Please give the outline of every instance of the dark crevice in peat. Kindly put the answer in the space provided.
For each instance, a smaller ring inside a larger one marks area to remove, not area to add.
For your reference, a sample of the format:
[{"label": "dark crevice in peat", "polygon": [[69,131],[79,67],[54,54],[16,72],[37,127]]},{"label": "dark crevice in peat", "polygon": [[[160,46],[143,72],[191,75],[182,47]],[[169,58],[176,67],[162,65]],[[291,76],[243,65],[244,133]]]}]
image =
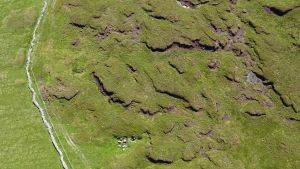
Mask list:
[{"label": "dark crevice in peat", "polygon": [[123,104],[123,107],[127,108],[133,106],[135,104],[139,104],[140,102],[135,100],[131,100],[133,101],[129,101],[131,102],[127,104]]},{"label": "dark crevice in peat", "polygon": [[177,42],[173,42],[172,44],[164,48],[156,48],[151,46],[146,43],[146,47],[152,51],[153,52],[166,52],[171,50],[175,48],[190,49],[188,50],[192,49],[192,46],[190,45],[182,44]]},{"label": "dark crevice in peat", "polygon": [[289,107],[296,113],[298,113],[297,109],[295,108],[294,104],[289,104],[283,97],[281,93],[277,90],[273,84],[272,83],[271,88],[279,97],[282,103],[285,107]]},{"label": "dark crevice in peat", "polygon": [[113,92],[107,91],[105,87],[104,86],[104,85],[100,79],[96,74],[94,71],[92,74],[94,82],[95,82],[98,87],[99,90],[102,95],[111,97],[113,94]]},{"label": "dark crevice in peat", "polygon": [[287,118],[288,121],[299,122],[300,122],[300,119],[298,119],[291,117],[292,118]]},{"label": "dark crevice in peat", "polygon": [[129,72],[132,73],[136,72],[138,70],[132,66],[133,65],[127,64],[126,65],[127,67]]},{"label": "dark crevice in peat", "polygon": [[224,75],[224,78],[229,81],[233,83],[242,83],[233,77],[226,75]]},{"label": "dark crevice in peat", "polygon": [[61,99],[69,101],[76,97],[79,93],[79,91],[77,91],[77,92],[70,96],[59,96],[54,94],[53,96],[57,99]]},{"label": "dark crevice in peat", "polygon": [[158,159],[154,159],[149,156],[147,156],[147,159],[151,162],[157,164],[170,164],[173,162],[171,161]]},{"label": "dark crevice in peat", "polygon": [[183,96],[177,95],[179,94],[172,93],[168,91],[164,91],[160,89],[157,88],[157,85],[156,87],[153,79],[152,79],[150,75],[146,72],[146,74],[151,81],[153,87],[156,92],[159,93],[164,94],[172,98],[174,98],[180,100],[181,100],[188,103],[188,100]]},{"label": "dark crevice in peat", "polygon": [[169,91],[164,90],[157,88],[157,87],[154,82],[154,81],[151,77],[147,72],[145,72],[148,77],[150,80],[155,91],[156,92],[167,96],[174,99],[180,100],[189,104],[189,106],[185,107],[187,109],[194,112],[198,112],[200,109],[195,108],[194,106],[190,104],[189,100],[187,99],[183,96],[177,93],[173,93]]},{"label": "dark crevice in peat", "polygon": [[160,15],[156,14],[153,10],[145,8],[142,8],[143,11],[148,14],[148,16],[154,19],[163,21],[167,21],[173,23],[177,21],[174,20],[170,20],[170,19]]},{"label": "dark crevice in peat", "polygon": [[162,20],[169,20],[163,16],[151,14],[149,16],[155,19]]},{"label": "dark crevice in peat", "polygon": [[293,109],[292,110],[296,113],[297,113],[297,111],[294,105],[295,104],[290,104],[286,101],[281,93],[276,89],[274,84],[273,82],[268,80],[267,78],[262,75],[259,74],[255,72],[251,72],[256,76],[257,79],[258,77],[259,81],[261,81],[262,84],[268,88],[272,89],[277,96],[278,94],[278,96],[280,99],[282,103],[285,107],[289,107]]},{"label": "dark crevice in peat", "polygon": [[215,24],[211,23],[210,26],[212,29],[214,33],[219,34],[223,32],[221,28],[218,28]]},{"label": "dark crevice in peat", "polygon": [[192,44],[193,48],[202,50],[207,51],[213,52],[217,51],[218,48],[215,46],[213,46],[205,44],[200,43],[199,40],[196,40],[192,41]]},{"label": "dark crevice in peat", "polygon": [[258,112],[254,112],[246,111],[245,113],[250,116],[255,117],[267,116],[266,115],[265,113]]},{"label": "dark crevice in peat", "polygon": [[297,6],[293,8],[286,10],[282,10],[275,7],[264,6],[264,8],[263,6],[265,12],[269,14],[273,14],[281,17],[282,16],[283,16],[295,9],[300,7],[300,6]]},{"label": "dark crevice in peat", "polygon": [[184,72],[184,71],[179,69],[176,65],[171,63],[172,62],[168,62],[171,67],[175,70],[177,70],[175,71],[179,74],[183,74]]},{"label": "dark crevice in peat", "polygon": [[71,25],[78,28],[82,29],[86,27],[86,25],[78,23],[72,22],[68,24],[70,24]]},{"label": "dark crevice in peat", "polygon": [[201,136],[212,137],[214,132],[212,131],[214,130],[209,130],[206,132],[199,132],[200,137]]},{"label": "dark crevice in peat", "polygon": [[183,44],[179,42],[174,42],[167,46],[162,48],[156,47],[151,46],[145,42],[147,48],[151,50],[152,52],[156,52],[161,53],[173,51],[177,49],[190,50],[199,50],[213,52],[217,51],[218,48],[215,46],[211,46],[206,44],[202,44],[197,40],[195,40],[190,43],[192,44]]},{"label": "dark crevice in peat", "polygon": [[172,93],[168,91],[164,91],[159,89],[155,87],[154,87],[156,92],[167,95],[168,96],[176,99],[181,100],[185,102],[188,102],[188,100],[184,97],[178,94]]},{"label": "dark crevice in peat", "polygon": [[257,34],[263,34],[267,35],[271,34],[268,32],[267,33],[265,29],[259,29],[261,28],[257,25],[255,25],[255,23],[253,21],[249,20],[245,21],[243,21],[243,22],[253,29]]},{"label": "dark crevice in peat", "polygon": [[114,97],[114,92],[108,91],[105,87],[103,83],[99,77],[100,76],[97,76],[95,72],[92,72],[92,77],[94,81],[98,87],[99,90],[102,95],[108,98],[108,102],[111,103],[117,104],[122,106],[123,108],[127,108],[136,103],[140,103],[138,101],[134,100],[133,100],[129,103],[124,102],[124,101],[117,97]]},{"label": "dark crevice in peat", "polygon": [[147,13],[155,12],[151,9],[147,9],[149,8],[141,7],[143,8],[141,9]]},{"label": "dark crevice in peat", "polygon": [[192,106],[187,106],[189,107],[184,107],[187,109],[193,112],[198,112],[200,111]]}]

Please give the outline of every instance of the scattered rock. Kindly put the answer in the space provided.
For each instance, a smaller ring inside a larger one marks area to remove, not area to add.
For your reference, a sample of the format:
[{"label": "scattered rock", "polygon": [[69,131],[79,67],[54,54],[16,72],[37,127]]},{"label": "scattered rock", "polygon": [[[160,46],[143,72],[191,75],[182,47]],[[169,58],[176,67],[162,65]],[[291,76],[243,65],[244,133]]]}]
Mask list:
[{"label": "scattered rock", "polygon": [[259,78],[258,78],[256,74],[251,71],[251,72],[248,73],[246,77],[247,78],[247,82],[253,84],[261,84],[264,82]]},{"label": "scattered rock", "polygon": [[77,47],[79,45],[80,41],[79,39],[75,39],[71,44],[72,46]]},{"label": "scattered rock", "polygon": [[214,69],[212,70],[218,69],[220,65],[219,64],[218,60],[214,59],[212,60],[210,60],[208,64],[208,68],[210,69]]}]

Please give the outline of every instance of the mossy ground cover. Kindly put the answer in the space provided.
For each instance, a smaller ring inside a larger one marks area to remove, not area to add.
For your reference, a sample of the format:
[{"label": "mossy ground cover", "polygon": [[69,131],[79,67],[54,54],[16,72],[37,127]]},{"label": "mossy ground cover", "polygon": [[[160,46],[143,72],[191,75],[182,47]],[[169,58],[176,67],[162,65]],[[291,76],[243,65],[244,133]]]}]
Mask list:
[{"label": "mossy ground cover", "polygon": [[30,0],[22,1],[14,0],[12,1],[0,1],[0,141],[0,168],[7,169],[38,168],[60,168],[59,160],[53,147],[48,137],[47,131],[44,128],[38,111],[31,102],[31,95],[27,87],[27,81],[25,73],[25,55],[31,39],[33,29],[43,1],[36,1]]},{"label": "mossy ground cover", "polygon": [[[164,1],[152,0],[107,1],[85,0],[57,0],[51,2],[42,31],[42,36],[34,57],[34,70],[40,85],[40,89],[49,111],[57,124],[67,131],[70,139],[77,146],[81,153],[72,148],[70,141],[65,143],[73,168],[253,168],[297,168],[299,164],[299,80],[299,25],[297,21],[299,17],[299,2],[294,0],[284,1],[248,1],[206,0],[184,1],[168,0]],[[118,142],[124,138],[134,138],[125,149],[119,147]]]}]

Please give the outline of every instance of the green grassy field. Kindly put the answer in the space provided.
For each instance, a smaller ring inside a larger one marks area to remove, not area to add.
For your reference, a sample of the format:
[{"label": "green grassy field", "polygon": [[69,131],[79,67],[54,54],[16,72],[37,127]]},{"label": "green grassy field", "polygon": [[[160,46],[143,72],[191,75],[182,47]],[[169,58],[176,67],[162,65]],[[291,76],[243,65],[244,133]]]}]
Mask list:
[{"label": "green grassy field", "polygon": [[32,33],[37,17],[40,13],[42,2],[33,0],[19,1],[18,0],[8,1],[1,0],[0,3],[0,86],[0,146],[0,168],[5,169],[18,169],[31,168],[50,169],[61,168],[56,152],[48,138],[48,134],[43,125],[38,111],[31,102],[31,95],[27,87],[27,83],[25,73],[25,55],[31,39]]}]

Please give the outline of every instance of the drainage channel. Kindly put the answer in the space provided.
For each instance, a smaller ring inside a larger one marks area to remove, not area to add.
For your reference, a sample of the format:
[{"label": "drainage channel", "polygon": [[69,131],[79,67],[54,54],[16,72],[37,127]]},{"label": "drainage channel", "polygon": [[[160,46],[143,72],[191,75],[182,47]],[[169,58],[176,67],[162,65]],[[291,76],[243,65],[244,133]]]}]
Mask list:
[{"label": "drainage channel", "polygon": [[31,73],[31,58],[33,51],[33,49],[37,43],[37,32],[45,15],[48,4],[47,0],[44,0],[42,9],[39,17],[38,18],[36,25],[35,25],[32,37],[28,51],[26,55],[26,68],[25,66],[28,83],[28,86],[32,94],[32,101],[33,103],[38,109],[44,125],[48,132],[49,136],[50,139],[53,145],[59,156],[61,164],[64,169],[69,169],[69,168],[66,162],[65,163],[64,155],[56,139],[53,126],[52,125],[47,118],[46,112],[44,108],[42,107],[37,98],[37,91],[33,86],[33,82]]}]

